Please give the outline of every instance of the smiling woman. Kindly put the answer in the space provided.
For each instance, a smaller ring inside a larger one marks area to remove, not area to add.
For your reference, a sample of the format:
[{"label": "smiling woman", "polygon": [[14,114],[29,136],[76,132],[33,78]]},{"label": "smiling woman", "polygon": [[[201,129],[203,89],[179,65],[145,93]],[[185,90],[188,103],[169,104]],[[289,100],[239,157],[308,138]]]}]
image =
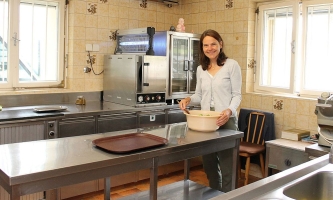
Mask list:
[{"label": "smiling woman", "polygon": [[[64,31],[64,1],[60,0],[53,1],[45,0],[41,1],[31,0],[26,1],[14,0],[0,0],[0,14],[1,18],[0,29],[0,88],[25,87],[47,87],[59,85],[63,79],[64,51],[64,39],[63,35]],[[8,24],[11,24],[12,28],[10,30]]]}]

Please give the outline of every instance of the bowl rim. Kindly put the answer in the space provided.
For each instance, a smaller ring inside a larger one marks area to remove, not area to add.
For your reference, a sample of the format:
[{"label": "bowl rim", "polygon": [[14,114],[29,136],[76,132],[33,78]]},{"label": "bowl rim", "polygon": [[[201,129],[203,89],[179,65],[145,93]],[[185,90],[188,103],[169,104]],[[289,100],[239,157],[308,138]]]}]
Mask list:
[{"label": "bowl rim", "polygon": [[197,111],[210,112],[214,112],[218,115],[208,116],[202,116],[195,114],[191,114],[191,112],[190,110],[190,114],[189,114],[184,111],[183,112],[186,116],[197,117],[212,118],[216,118],[220,117],[220,112],[215,111],[201,110],[195,110]]}]

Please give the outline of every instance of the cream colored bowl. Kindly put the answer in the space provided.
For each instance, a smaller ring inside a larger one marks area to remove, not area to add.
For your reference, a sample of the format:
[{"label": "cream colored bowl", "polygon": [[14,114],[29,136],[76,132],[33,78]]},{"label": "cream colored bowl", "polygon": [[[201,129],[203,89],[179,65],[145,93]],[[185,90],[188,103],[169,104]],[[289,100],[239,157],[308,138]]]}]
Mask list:
[{"label": "cream colored bowl", "polygon": [[184,113],[186,115],[188,127],[193,130],[204,132],[211,132],[216,130],[220,127],[216,125],[216,122],[220,115],[220,112],[213,111],[197,110],[190,110],[190,114]]}]

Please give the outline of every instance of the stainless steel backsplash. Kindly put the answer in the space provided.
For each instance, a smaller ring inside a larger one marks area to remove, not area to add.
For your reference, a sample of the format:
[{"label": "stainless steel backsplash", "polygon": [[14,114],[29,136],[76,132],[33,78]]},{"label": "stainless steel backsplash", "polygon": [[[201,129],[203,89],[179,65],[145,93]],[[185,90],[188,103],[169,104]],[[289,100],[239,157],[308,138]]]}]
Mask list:
[{"label": "stainless steel backsplash", "polygon": [[88,101],[95,101],[102,100],[101,97],[102,96],[101,91],[97,91],[95,92],[84,92],[62,93],[56,93],[34,94],[30,94],[10,95],[6,95],[0,96],[0,104],[3,108],[14,107],[26,106],[39,105],[47,105],[65,103],[75,103],[76,100],[78,96],[84,96],[87,102]]}]

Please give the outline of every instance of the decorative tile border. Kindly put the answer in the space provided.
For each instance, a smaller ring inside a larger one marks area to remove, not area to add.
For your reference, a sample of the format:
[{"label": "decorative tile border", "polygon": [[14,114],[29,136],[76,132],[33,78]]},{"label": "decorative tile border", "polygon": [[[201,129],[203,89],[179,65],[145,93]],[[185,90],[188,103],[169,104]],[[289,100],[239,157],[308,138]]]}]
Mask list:
[{"label": "decorative tile border", "polygon": [[89,3],[88,4],[88,9],[87,9],[90,14],[96,14],[97,12],[97,4]]},{"label": "decorative tile border", "polygon": [[283,108],[283,100],[280,100],[274,99],[275,104],[273,106],[275,110],[282,110]]},{"label": "decorative tile border", "polygon": [[96,60],[96,55],[90,55],[90,53],[88,53],[87,56],[88,56],[88,60],[86,60],[87,62],[87,64],[95,64]]},{"label": "decorative tile border", "polygon": [[115,31],[111,31],[110,30],[111,34],[109,37],[111,41],[115,41],[117,37],[117,30]]},{"label": "decorative tile border", "polygon": [[142,4],[141,2],[140,7],[145,8],[147,8],[147,0],[142,0]]},{"label": "decorative tile border", "polygon": [[226,0],[225,5],[226,9],[230,9],[234,7],[234,0]]},{"label": "decorative tile border", "polygon": [[254,59],[250,59],[249,61],[248,68],[254,69],[253,68],[255,67],[256,61]]}]

